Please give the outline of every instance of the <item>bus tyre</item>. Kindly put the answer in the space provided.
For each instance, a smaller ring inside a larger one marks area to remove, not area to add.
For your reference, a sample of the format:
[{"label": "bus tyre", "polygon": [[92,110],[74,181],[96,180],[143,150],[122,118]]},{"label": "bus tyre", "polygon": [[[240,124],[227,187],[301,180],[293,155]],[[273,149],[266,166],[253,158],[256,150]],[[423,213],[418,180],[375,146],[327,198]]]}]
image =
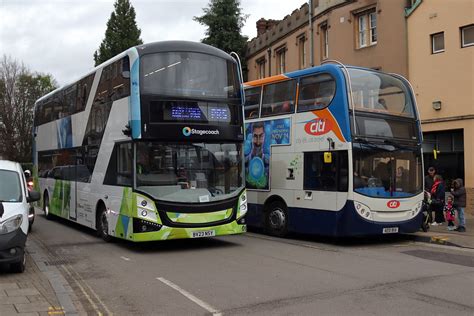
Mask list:
[{"label": "bus tyre", "polygon": [[10,270],[15,273],[23,273],[25,269],[26,265],[26,257],[24,253],[24,251],[19,262],[12,263],[10,266]]},{"label": "bus tyre", "polygon": [[46,219],[50,220],[52,219],[52,215],[50,213],[49,199],[48,194],[46,194],[44,195],[43,204],[43,209]]},{"label": "bus tyre", "polygon": [[108,230],[109,232],[107,214],[106,209],[104,205],[100,205],[102,206],[99,206],[97,214],[98,214],[96,227],[97,225],[97,230],[98,236],[107,242],[111,242],[113,237],[109,235]]},{"label": "bus tyre", "polygon": [[279,237],[283,237],[287,234],[288,230],[288,214],[286,206],[282,202],[276,201],[270,204],[267,209],[265,213],[265,229],[268,234]]}]

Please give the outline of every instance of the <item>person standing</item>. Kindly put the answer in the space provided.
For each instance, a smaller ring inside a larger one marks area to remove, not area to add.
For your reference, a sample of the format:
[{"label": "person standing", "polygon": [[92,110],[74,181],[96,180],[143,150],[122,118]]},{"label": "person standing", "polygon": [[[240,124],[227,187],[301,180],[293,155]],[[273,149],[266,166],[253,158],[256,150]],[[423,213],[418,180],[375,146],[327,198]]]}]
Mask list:
[{"label": "person standing", "polygon": [[433,226],[440,225],[445,221],[443,212],[445,196],[445,185],[443,179],[441,175],[436,174],[433,179],[435,180],[431,189],[432,209],[435,213],[435,220],[432,224]]},{"label": "person standing", "polygon": [[428,175],[425,176],[425,191],[431,192],[431,189],[434,183],[434,176],[436,175],[436,171],[435,167],[430,166],[428,170]]},{"label": "person standing", "polygon": [[453,188],[451,188],[451,193],[454,197],[454,206],[457,210],[458,218],[458,226],[455,230],[459,232],[466,232],[465,225],[465,219],[466,195],[466,191],[462,179],[459,178],[453,181]]},{"label": "person standing", "polygon": [[448,223],[448,225],[447,230],[450,231],[454,230],[456,228],[454,224],[455,216],[455,209],[453,203],[453,197],[452,195],[448,195],[446,201],[446,203],[444,207],[445,218]]}]

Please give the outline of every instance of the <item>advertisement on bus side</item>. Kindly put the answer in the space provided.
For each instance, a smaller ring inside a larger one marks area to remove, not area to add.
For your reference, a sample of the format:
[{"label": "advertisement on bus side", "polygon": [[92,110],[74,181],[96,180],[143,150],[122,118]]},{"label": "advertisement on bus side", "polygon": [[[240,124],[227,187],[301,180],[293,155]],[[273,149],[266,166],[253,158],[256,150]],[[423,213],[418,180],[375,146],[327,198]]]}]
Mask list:
[{"label": "advertisement on bus side", "polygon": [[246,180],[246,185],[248,189],[269,190],[269,170],[271,158],[271,146],[278,145],[286,145],[290,144],[291,123],[290,118],[272,120],[248,123],[245,124],[245,133],[246,139],[244,148],[245,158]]}]

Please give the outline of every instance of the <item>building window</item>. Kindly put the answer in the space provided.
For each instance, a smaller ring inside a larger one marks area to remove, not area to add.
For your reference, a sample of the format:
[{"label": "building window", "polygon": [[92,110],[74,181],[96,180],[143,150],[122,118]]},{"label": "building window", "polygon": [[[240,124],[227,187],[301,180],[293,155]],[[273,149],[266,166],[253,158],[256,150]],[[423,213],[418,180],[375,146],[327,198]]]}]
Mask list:
[{"label": "building window", "polygon": [[299,69],[303,69],[306,68],[306,47],[305,42],[306,44],[306,39],[304,35],[303,35],[298,38],[299,62]]},{"label": "building window", "polygon": [[259,58],[261,59],[257,60],[257,79],[261,79],[265,77],[265,68],[266,62],[265,58]]},{"label": "building window", "polygon": [[328,32],[328,27],[326,23],[325,23],[320,26],[321,41],[321,55],[323,60],[327,59],[328,57],[329,51]]},{"label": "building window", "polygon": [[358,48],[361,48],[377,44],[377,18],[376,14],[375,9],[372,9],[357,15],[358,39]]},{"label": "building window", "polygon": [[277,74],[280,74],[285,73],[286,69],[285,58],[286,60],[286,47],[282,47],[282,48],[276,50],[276,56]]},{"label": "building window", "polygon": [[472,25],[465,26],[461,28],[461,45],[464,49],[464,47],[474,46],[474,24],[470,24]]},{"label": "building window", "polygon": [[433,34],[431,35],[432,49],[432,54],[444,52],[445,48],[444,43],[444,32],[440,32],[440,33]]}]

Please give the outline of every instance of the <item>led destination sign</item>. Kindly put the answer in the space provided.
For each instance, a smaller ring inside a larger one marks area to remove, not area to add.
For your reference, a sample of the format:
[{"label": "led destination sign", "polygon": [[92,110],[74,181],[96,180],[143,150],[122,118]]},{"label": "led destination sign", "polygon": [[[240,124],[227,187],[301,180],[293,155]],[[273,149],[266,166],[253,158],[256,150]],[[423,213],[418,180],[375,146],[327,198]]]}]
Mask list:
[{"label": "led destination sign", "polygon": [[225,104],[201,102],[171,101],[165,101],[163,102],[152,102],[150,109],[150,118],[152,122],[187,122],[210,123],[230,123],[232,118],[231,110],[230,110],[229,105]]}]

